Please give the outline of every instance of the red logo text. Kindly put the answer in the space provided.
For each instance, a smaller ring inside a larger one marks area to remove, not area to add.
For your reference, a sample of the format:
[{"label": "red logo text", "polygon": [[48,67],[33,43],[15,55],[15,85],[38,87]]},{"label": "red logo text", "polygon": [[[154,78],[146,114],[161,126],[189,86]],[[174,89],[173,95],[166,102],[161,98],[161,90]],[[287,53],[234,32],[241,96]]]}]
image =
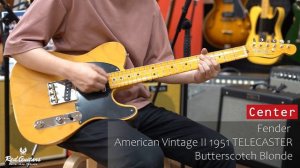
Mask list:
[{"label": "red logo text", "polygon": [[247,105],[247,111],[246,113],[247,119],[298,119],[298,105],[292,104],[288,105],[276,104],[265,104],[261,105],[255,104],[250,104],[252,105]]}]

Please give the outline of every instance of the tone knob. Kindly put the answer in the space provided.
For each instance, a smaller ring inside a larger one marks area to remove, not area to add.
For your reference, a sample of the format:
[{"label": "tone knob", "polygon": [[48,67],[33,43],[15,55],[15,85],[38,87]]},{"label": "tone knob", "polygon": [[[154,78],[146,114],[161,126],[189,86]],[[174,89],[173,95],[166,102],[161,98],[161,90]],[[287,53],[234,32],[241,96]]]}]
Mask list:
[{"label": "tone knob", "polygon": [[64,122],[63,118],[60,116],[55,118],[56,123],[61,124]]}]

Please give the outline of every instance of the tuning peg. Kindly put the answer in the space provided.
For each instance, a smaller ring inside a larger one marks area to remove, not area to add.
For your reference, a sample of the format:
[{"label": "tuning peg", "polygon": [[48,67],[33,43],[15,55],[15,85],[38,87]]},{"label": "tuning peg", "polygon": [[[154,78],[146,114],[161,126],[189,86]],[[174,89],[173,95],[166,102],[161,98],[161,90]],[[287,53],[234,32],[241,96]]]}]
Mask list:
[{"label": "tuning peg", "polygon": [[264,42],[264,39],[262,38],[260,38],[260,42]]},{"label": "tuning peg", "polygon": [[290,40],[287,40],[287,45],[288,43],[287,47],[289,50],[291,42]]},{"label": "tuning peg", "polygon": [[252,46],[255,47],[256,43],[256,39],[254,37],[253,40]]},{"label": "tuning peg", "polygon": [[266,46],[269,47],[270,45],[270,40],[267,40],[266,43],[267,43]]},{"label": "tuning peg", "polygon": [[275,48],[272,48],[271,51],[274,52],[275,52]]},{"label": "tuning peg", "polygon": [[282,44],[284,44],[284,40],[282,40],[278,41]]},{"label": "tuning peg", "polygon": [[274,39],[273,38],[272,43],[276,43],[277,41],[278,40]]}]

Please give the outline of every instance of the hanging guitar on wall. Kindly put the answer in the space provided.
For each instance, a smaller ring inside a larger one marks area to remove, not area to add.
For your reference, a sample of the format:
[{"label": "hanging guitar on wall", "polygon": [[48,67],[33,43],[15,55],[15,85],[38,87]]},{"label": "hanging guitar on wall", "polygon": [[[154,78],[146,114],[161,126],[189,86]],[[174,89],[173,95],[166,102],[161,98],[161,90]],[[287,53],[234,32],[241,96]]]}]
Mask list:
[{"label": "hanging guitar on wall", "polygon": [[248,15],[243,5],[246,3],[246,0],[215,0],[213,8],[208,14],[205,19],[203,33],[204,31],[204,36],[207,42],[211,45],[217,48],[223,49],[237,46],[245,44],[246,41],[249,34],[250,28],[250,23]]},{"label": "hanging guitar on wall", "polygon": [[[251,8],[250,12],[251,30],[247,40],[247,44],[253,43],[253,41],[272,41],[275,39],[283,39],[282,36],[281,27],[285,16],[285,12],[283,7],[277,7],[273,8],[270,4],[269,0],[262,0],[261,2],[261,6],[255,6]],[[248,58],[249,61],[256,64],[269,65],[276,64],[279,60],[280,62],[281,57],[277,57],[277,58],[268,59],[264,58]]]},{"label": "hanging guitar on wall", "polygon": [[[286,40],[290,40],[291,42],[292,43],[296,45],[298,49],[300,46],[300,0],[298,0],[293,4],[294,22],[287,33],[286,38]],[[290,58],[292,59],[299,63],[300,63],[300,52],[298,51]]]}]

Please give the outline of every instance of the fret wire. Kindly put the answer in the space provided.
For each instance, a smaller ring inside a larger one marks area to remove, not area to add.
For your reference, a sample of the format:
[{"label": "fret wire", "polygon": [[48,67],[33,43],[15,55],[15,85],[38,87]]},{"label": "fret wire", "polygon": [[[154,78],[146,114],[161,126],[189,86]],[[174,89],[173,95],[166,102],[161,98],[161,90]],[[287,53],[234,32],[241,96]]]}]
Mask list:
[{"label": "fret wire", "polygon": [[[178,73],[182,71],[181,69],[185,69],[183,70],[186,71],[193,69],[193,68],[186,67],[185,63],[189,64],[193,64],[194,60],[195,57],[191,58],[187,57],[189,58],[184,60],[179,60],[185,62],[180,62],[177,60],[173,61],[175,67],[173,73]],[[163,73],[162,75],[158,72],[165,69],[167,65],[171,63],[169,62],[167,62],[163,64],[158,64],[162,66],[159,66],[153,70],[156,70],[154,71],[156,75],[154,76],[153,74],[149,75],[152,76],[147,78],[142,78],[142,80],[155,79],[153,78],[166,76],[172,73]],[[144,73],[149,71],[147,69],[151,68],[151,70],[153,66],[142,68],[143,70],[138,73],[145,75],[149,74],[148,73]],[[115,76],[124,76],[126,75],[123,74],[129,74],[127,73],[122,72],[118,72],[120,73]],[[127,78],[127,76],[125,77],[122,78],[125,80],[131,80],[132,82],[132,79]],[[141,68],[137,68],[139,69],[134,69],[137,70],[141,70]],[[120,83],[118,79],[117,83]],[[123,82],[121,81],[121,83],[125,83]],[[169,72],[171,71],[166,71]],[[197,60],[198,62],[198,59]]]},{"label": "fret wire", "polygon": [[232,53],[235,60],[237,60],[236,53],[236,51],[234,50],[232,50]]},{"label": "fret wire", "polygon": [[[132,84],[153,79],[171,75],[172,74],[176,74],[181,72],[193,70],[198,68],[199,60],[200,62],[199,55],[195,55],[197,56],[193,56],[181,59],[177,59],[169,61],[159,63],[130,69],[123,71],[114,72],[110,73],[110,77],[113,85],[121,85]],[[239,47],[237,48],[227,49],[227,50],[208,53],[209,57],[215,57],[216,60],[222,62],[226,62],[231,60],[235,60],[241,58],[247,57],[246,47]],[[242,51],[245,54],[237,54]],[[123,78],[120,82],[120,75]],[[116,78],[116,82],[111,79]],[[127,76],[130,75],[130,78]]]}]

